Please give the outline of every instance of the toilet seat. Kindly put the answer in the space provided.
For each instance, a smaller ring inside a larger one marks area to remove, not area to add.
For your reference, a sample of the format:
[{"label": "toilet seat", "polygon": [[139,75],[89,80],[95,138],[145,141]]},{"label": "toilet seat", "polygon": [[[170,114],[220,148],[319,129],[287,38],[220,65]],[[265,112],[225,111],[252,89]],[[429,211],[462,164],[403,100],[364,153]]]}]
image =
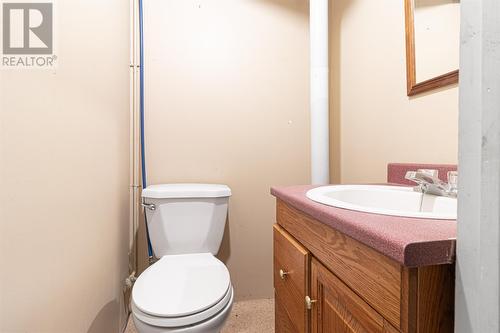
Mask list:
[{"label": "toilet seat", "polygon": [[141,321],[147,324],[159,327],[171,328],[187,326],[197,324],[209,319],[224,311],[226,308],[231,306],[233,301],[233,288],[231,287],[221,301],[214,306],[204,311],[192,315],[181,317],[162,317],[152,316],[142,312],[132,302],[132,311],[135,317]]},{"label": "toilet seat", "polygon": [[152,325],[166,327],[175,327],[193,324],[202,321],[215,315],[227,306],[233,296],[229,273],[225,265],[210,253],[199,253],[197,254],[169,255],[163,257],[157,262],[144,271],[135,282],[132,292],[132,305],[134,312],[139,319]]}]

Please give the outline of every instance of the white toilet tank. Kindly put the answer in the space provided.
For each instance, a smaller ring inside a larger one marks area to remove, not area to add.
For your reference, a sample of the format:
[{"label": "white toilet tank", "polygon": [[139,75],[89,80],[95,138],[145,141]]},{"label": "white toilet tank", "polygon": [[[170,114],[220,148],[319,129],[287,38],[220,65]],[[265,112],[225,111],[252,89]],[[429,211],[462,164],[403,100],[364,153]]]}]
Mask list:
[{"label": "white toilet tank", "polygon": [[158,258],[168,255],[176,254],[207,253],[217,254],[222,240],[227,215],[228,201],[231,194],[231,189],[227,185],[205,184],[162,184],[160,185],[151,185],[142,191],[142,196],[145,207],[148,228],[154,255]]}]

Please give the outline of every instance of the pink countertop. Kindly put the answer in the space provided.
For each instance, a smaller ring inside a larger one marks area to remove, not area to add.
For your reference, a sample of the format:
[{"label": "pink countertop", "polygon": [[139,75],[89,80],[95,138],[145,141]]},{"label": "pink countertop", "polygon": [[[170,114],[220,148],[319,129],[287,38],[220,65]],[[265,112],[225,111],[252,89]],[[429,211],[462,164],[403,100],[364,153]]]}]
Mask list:
[{"label": "pink countertop", "polygon": [[400,217],[382,215],[360,212],[329,206],[314,202],[306,197],[306,192],[316,186],[307,185],[271,188],[271,194],[299,210],[321,222],[355,239],[406,266],[414,267],[450,263],[454,262],[456,231],[456,221],[444,220],[436,220]]}]

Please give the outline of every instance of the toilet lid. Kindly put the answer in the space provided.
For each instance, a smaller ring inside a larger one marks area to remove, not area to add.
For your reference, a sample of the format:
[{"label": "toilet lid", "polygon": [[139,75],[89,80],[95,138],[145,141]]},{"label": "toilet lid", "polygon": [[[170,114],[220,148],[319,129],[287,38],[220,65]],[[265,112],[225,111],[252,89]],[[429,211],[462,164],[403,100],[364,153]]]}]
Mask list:
[{"label": "toilet lid", "polygon": [[144,313],[137,308],[133,302],[131,302],[131,309],[133,314],[136,319],[146,324],[158,327],[174,328],[178,328],[183,326],[194,325],[212,320],[217,320],[217,317],[223,316],[231,310],[234,296],[233,289],[231,286],[226,294],[220,302],[206,310],[191,315],[179,317],[162,317],[154,316]]},{"label": "toilet lid", "polygon": [[224,264],[209,253],[174,255],[164,256],[157,262],[144,271],[135,282],[132,293],[133,302],[137,308],[143,312],[154,316],[165,317],[177,317],[190,315],[207,309],[215,305],[226,295],[230,285],[230,275]]}]

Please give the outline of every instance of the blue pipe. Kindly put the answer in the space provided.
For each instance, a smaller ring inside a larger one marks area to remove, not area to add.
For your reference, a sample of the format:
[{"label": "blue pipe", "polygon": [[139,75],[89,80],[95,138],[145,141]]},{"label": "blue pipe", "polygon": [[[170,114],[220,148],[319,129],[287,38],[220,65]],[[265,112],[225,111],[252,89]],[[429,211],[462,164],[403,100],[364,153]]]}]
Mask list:
[{"label": "blue pipe", "polygon": [[[144,98],[144,45],[143,22],[143,4],[142,0],[139,0],[139,33],[140,55],[140,133],[141,155],[141,163],[142,185],[143,189],[147,187],[146,159],[145,152],[145,131]],[[148,255],[151,260],[153,255],[151,242],[150,240],[149,233],[146,216],[146,213],[144,212],[145,225],[146,229],[146,233],[148,249]]]}]

